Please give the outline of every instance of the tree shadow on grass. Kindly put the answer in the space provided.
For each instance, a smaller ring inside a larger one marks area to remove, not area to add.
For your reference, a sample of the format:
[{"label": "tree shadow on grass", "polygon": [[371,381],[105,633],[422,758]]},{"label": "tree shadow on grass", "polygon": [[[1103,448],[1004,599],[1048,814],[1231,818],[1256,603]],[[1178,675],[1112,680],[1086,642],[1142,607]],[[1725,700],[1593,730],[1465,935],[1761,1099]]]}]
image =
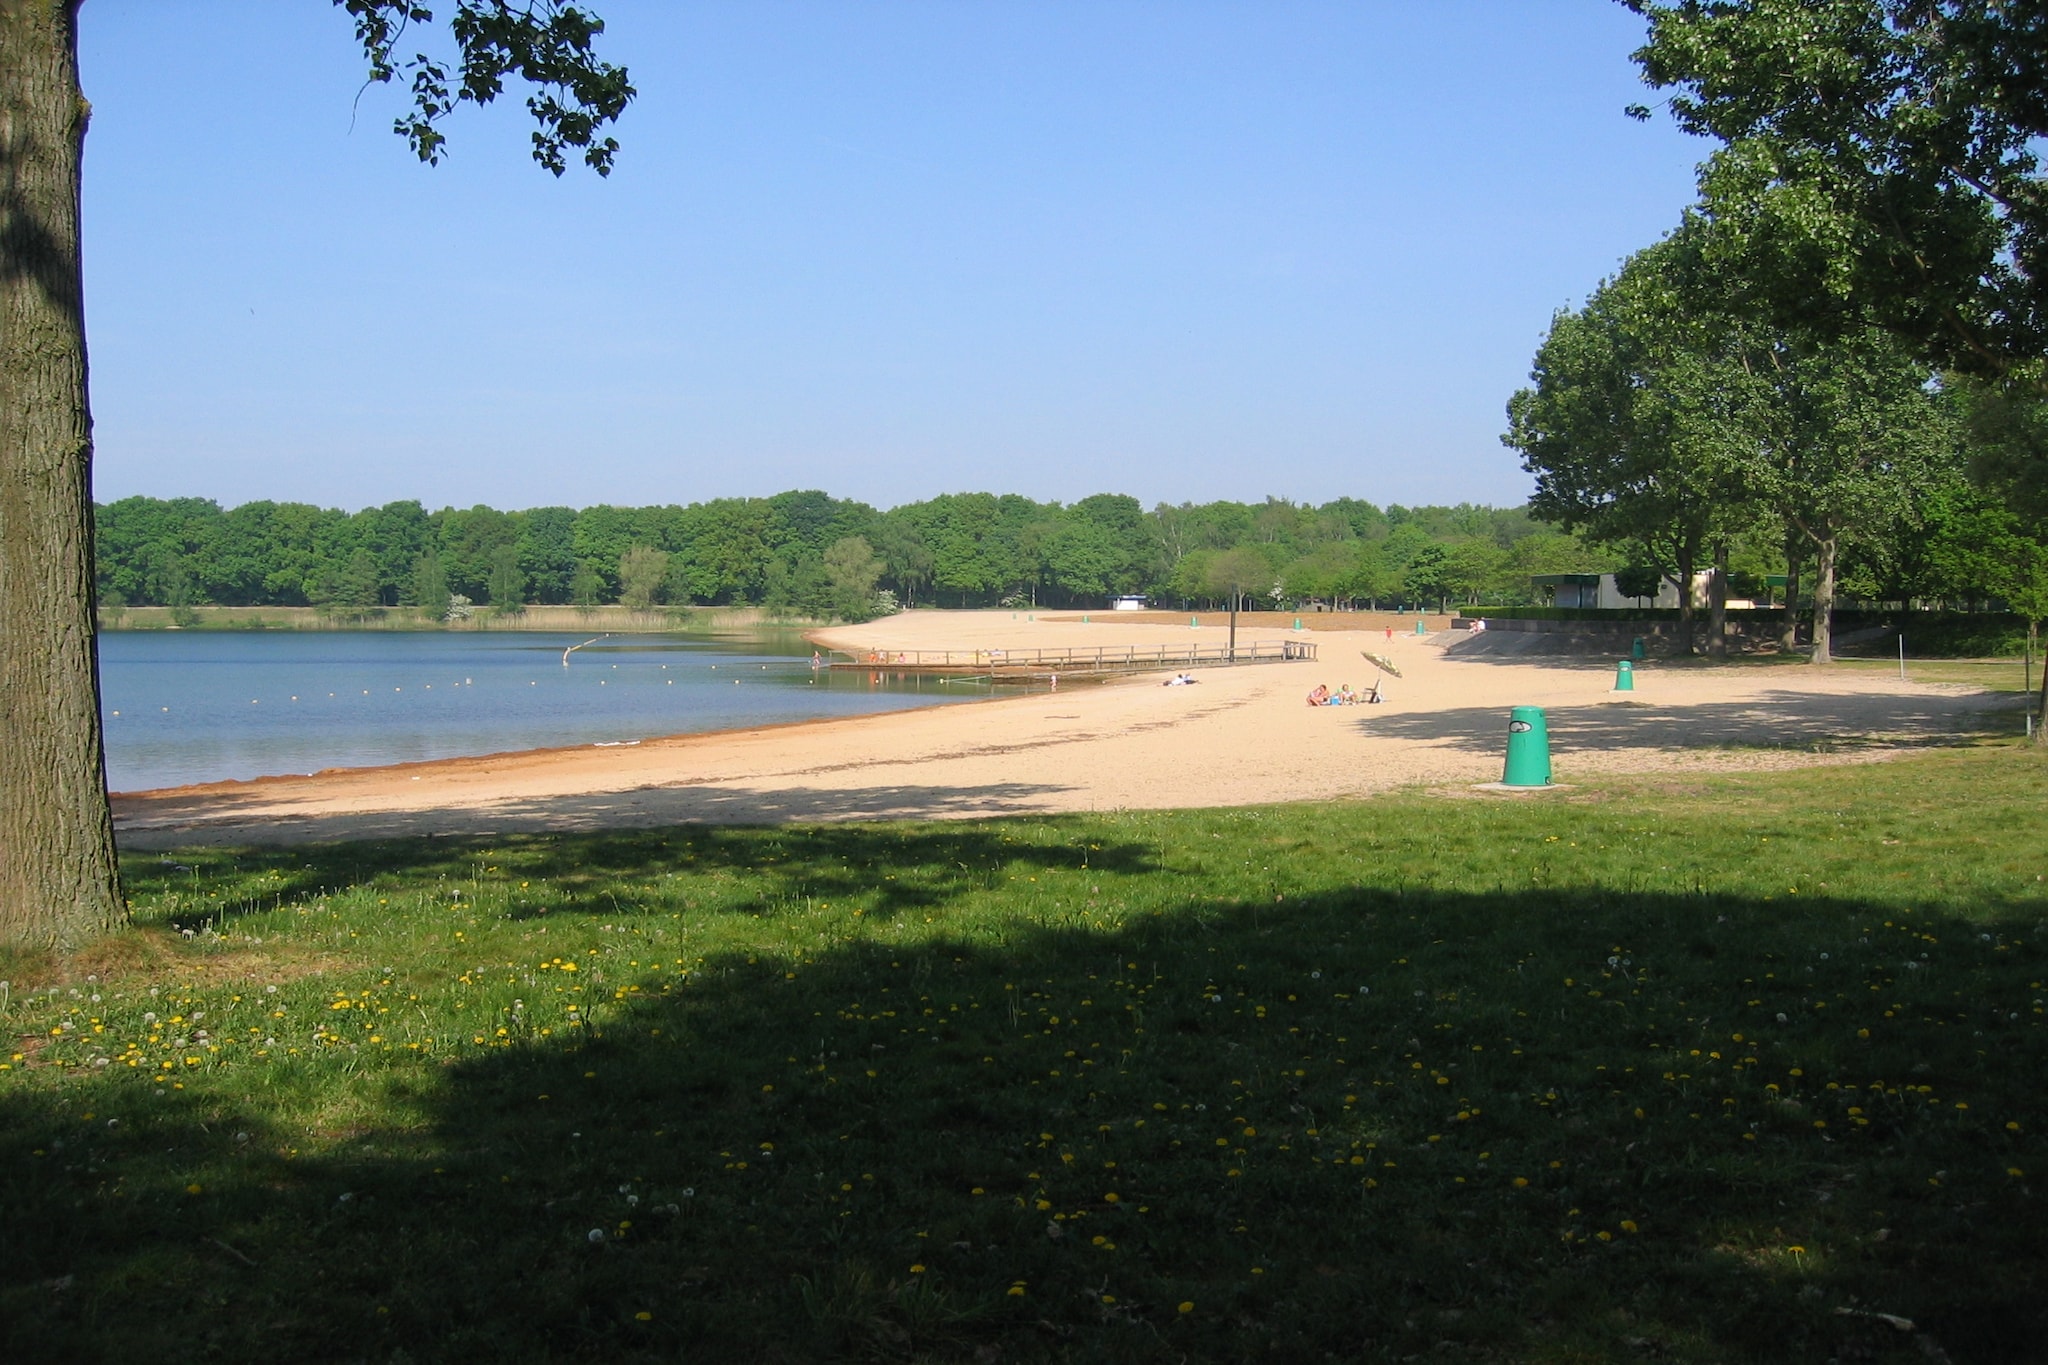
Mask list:
[{"label": "tree shadow on grass", "polygon": [[[195,1066],[175,1092],[118,1067],[0,1099],[0,1334],[13,1358],[440,1360],[1336,1360],[1413,1358],[1922,1359],[1923,1336],[1963,1361],[2031,1361],[2048,1325],[2048,1261],[2023,1168],[2047,1114],[2036,1083],[2048,1056],[2037,998],[2039,900],[1896,927],[1861,903],[1570,891],[1406,893],[1363,886],[1271,904],[1191,904],[1121,922],[1099,901],[912,942],[859,941],[615,972],[587,997],[595,1026],[565,1024],[561,968],[538,961],[478,977],[479,1014],[508,1033],[441,1062],[373,1048],[359,1031],[261,1082]],[[848,864],[975,855],[975,832],[805,831],[808,879]],[[652,835],[603,841],[614,867],[676,855]],[[336,1093],[314,1104],[288,1091],[318,1074]],[[1912,1318],[1903,1332],[1864,1310]]]},{"label": "tree shadow on grass", "polygon": [[[451,907],[496,893],[492,908],[515,920],[550,915],[623,917],[700,910],[706,897],[666,882],[670,874],[724,873],[733,878],[719,908],[775,913],[801,903],[857,900],[876,921],[944,905],[973,889],[989,889],[1008,867],[1081,869],[1133,876],[1154,867],[1152,848],[1134,843],[1099,844],[1080,833],[1053,840],[1021,838],[1005,822],[953,822],[812,824],[787,826],[693,825],[618,830],[602,834],[520,833],[274,848],[183,849],[177,858],[130,868],[127,881],[133,894],[157,899],[183,885],[212,883],[227,888],[168,918],[172,928],[202,930],[305,898],[362,886],[442,886]],[[1073,817],[1045,817],[1036,828],[1055,831],[1075,826]]]},{"label": "tree shadow on grass", "polygon": [[[2004,698],[1871,694],[1815,694],[1787,690],[1767,692],[1751,700],[1664,706],[1650,700],[1608,700],[1591,704],[1546,707],[1546,723],[1557,753],[1647,748],[1672,750],[1737,747],[1811,750],[1951,746],[2010,731]],[[1463,752],[1498,753],[1504,744],[1508,717],[1502,708],[1470,707],[1433,711],[1371,711],[1354,722],[1366,733],[1394,738],[1444,742]]]}]

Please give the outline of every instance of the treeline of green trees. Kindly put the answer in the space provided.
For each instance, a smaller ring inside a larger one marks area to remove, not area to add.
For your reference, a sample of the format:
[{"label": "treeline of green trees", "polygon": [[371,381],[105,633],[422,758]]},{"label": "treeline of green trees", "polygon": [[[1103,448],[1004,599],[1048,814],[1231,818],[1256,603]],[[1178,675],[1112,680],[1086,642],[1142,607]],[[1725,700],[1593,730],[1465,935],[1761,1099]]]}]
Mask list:
[{"label": "treeline of green trees", "polygon": [[1348,498],[1313,507],[1276,499],[1145,508],[1128,495],[1102,494],[1065,505],[983,493],[950,494],[885,511],[813,490],[718,500],[683,506],[428,510],[410,500],[355,512],[260,500],[224,510],[210,499],[132,497],[96,507],[98,583],[102,605],[313,605],[345,612],[385,606],[435,607],[451,600],[512,610],[528,603],[747,604],[806,615],[864,619],[889,604],[992,605],[1099,606],[1115,595],[1142,594],[1162,603],[1215,604],[1237,591],[1264,604],[1392,605],[1530,601],[1530,575],[1612,568],[1615,555],[1533,520],[1526,508],[1386,506]]},{"label": "treeline of green trees", "polygon": [[[1626,0],[1650,25],[1636,59],[1680,125],[1721,144],[1699,168],[1700,197],[1668,236],[1632,256],[1577,309],[1558,314],[1536,357],[1531,384],[1510,400],[1508,440],[1537,480],[1532,512],[1678,582],[1711,565],[1715,614],[1743,562],[1809,585],[1815,661],[1828,659],[1830,609],[1840,591],[1881,599],[2001,600],[2034,624],[2048,616],[2048,217],[2039,153],[2048,123],[2035,8],[1916,0]],[[1725,632],[1709,629],[1710,649],[1726,649]]]}]

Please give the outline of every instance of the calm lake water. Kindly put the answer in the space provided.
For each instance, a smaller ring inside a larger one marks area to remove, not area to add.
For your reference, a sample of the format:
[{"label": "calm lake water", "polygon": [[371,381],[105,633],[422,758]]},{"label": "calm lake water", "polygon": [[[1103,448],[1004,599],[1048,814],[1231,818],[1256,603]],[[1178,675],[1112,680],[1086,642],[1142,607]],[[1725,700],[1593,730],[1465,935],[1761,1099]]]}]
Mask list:
[{"label": "calm lake water", "polygon": [[615,744],[654,736],[887,711],[987,696],[987,687],[925,678],[871,682],[866,673],[813,672],[810,646],[794,633],[759,636],[612,636],[573,651],[564,667],[564,650],[588,636],[514,632],[106,632],[100,641],[109,784],[116,791],[576,744]]}]

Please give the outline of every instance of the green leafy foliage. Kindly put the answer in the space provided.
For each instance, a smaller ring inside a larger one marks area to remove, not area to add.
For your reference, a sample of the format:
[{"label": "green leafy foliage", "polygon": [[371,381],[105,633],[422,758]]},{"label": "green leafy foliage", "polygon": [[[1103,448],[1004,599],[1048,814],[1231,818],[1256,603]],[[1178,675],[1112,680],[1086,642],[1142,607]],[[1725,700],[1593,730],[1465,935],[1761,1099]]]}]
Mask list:
[{"label": "green leafy foliage", "polygon": [[[129,498],[97,507],[100,589],[135,605],[166,605],[167,564],[186,576],[186,602],[236,606],[350,603],[352,609],[424,602],[417,569],[429,554],[437,561],[448,591],[507,610],[525,603],[657,602],[763,606],[817,618],[866,612],[837,583],[825,559],[833,546],[859,539],[878,565],[876,582],[909,603],[988,605],[1006,597],[1049,606],[1098,606],[1126,592],[1212,605],[1231,589],[1209,574],[1217,555],[1243,550],[1244,589],[1266,598],[1277,583],[1285,600],[1348,606],[1420,602],[1403,577],[1414,557],[1434,545],[1457,570],[1425,595],[1496,603],[1528,600],[1530,574],[1604,569],[1612,556],[1568,534],[1546,529],[1520,508],[1375,506],[1345,498],[1319,508],[1279,501],[1143,508],[1131,497],[1103,493],[1066,506],[1010,495],[950,494],[886,511],[813,490],[761,498],[726,498],[685,506],[426,510],[409,500],[353,514],[299,504],[253,503],[225,511],[209,500]],[[356,550],[367,552],[374,588],[365,592]],[[627,569],[637,549],[640,575]]]},{"label": "green leafy foliage", "polygon": [[433,10],[415,0],[333,0],[353,18],[371,82],[386,84],[408,74],[414,109],[393,123],[423,163],[437,164],[445,153],[446,138],[437,125],[465,102],[484,106],[497,100],[509,76],[534,87],[526,105],[537,126],[532,135],[534,160],[559,177],[573,151],[601,176],[609,175],[619,144],[600,130],[617,120],[636,93],[624,68],[601,61],[593,45],[606,26],[592,11],[566,0],[514,3],[510,0],[457,0],[447,28],[457,48],[453,61],[421,54],[402,58],[398,46],[411,29],[434,23]]}]

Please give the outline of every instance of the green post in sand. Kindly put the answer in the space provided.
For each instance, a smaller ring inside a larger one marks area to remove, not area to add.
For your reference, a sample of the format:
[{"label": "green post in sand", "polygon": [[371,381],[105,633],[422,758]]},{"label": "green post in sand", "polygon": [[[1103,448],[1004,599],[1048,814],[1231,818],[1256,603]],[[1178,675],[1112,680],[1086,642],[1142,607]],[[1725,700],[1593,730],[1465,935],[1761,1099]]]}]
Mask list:
[{"label": "green post in sand", "polygon": [[1631,660],[1625,658],[1618,661],[1617,673],[1613,691],[1634,691],[1633,669]]},{"label": "green post in sand", "polygon": [[1509,787],[1544,787],[1551,784],[1550,752],[1544,710],[1536,707],[1514,707],[1511,712],[1508,741],[1502,785]]},{"label": "green post in sand", "polygon": [[1646,657],[1646,646],[1644,638],[1640,636],[1633,637],[1631,648],[1631,659],[1635,661],[1643,661]]},{"label": "green post in sand", "polygon": [[1415,625],[1415,635],[1423,637],[1426,633],[1426,623],[1424,619],[1418,618]]}]

